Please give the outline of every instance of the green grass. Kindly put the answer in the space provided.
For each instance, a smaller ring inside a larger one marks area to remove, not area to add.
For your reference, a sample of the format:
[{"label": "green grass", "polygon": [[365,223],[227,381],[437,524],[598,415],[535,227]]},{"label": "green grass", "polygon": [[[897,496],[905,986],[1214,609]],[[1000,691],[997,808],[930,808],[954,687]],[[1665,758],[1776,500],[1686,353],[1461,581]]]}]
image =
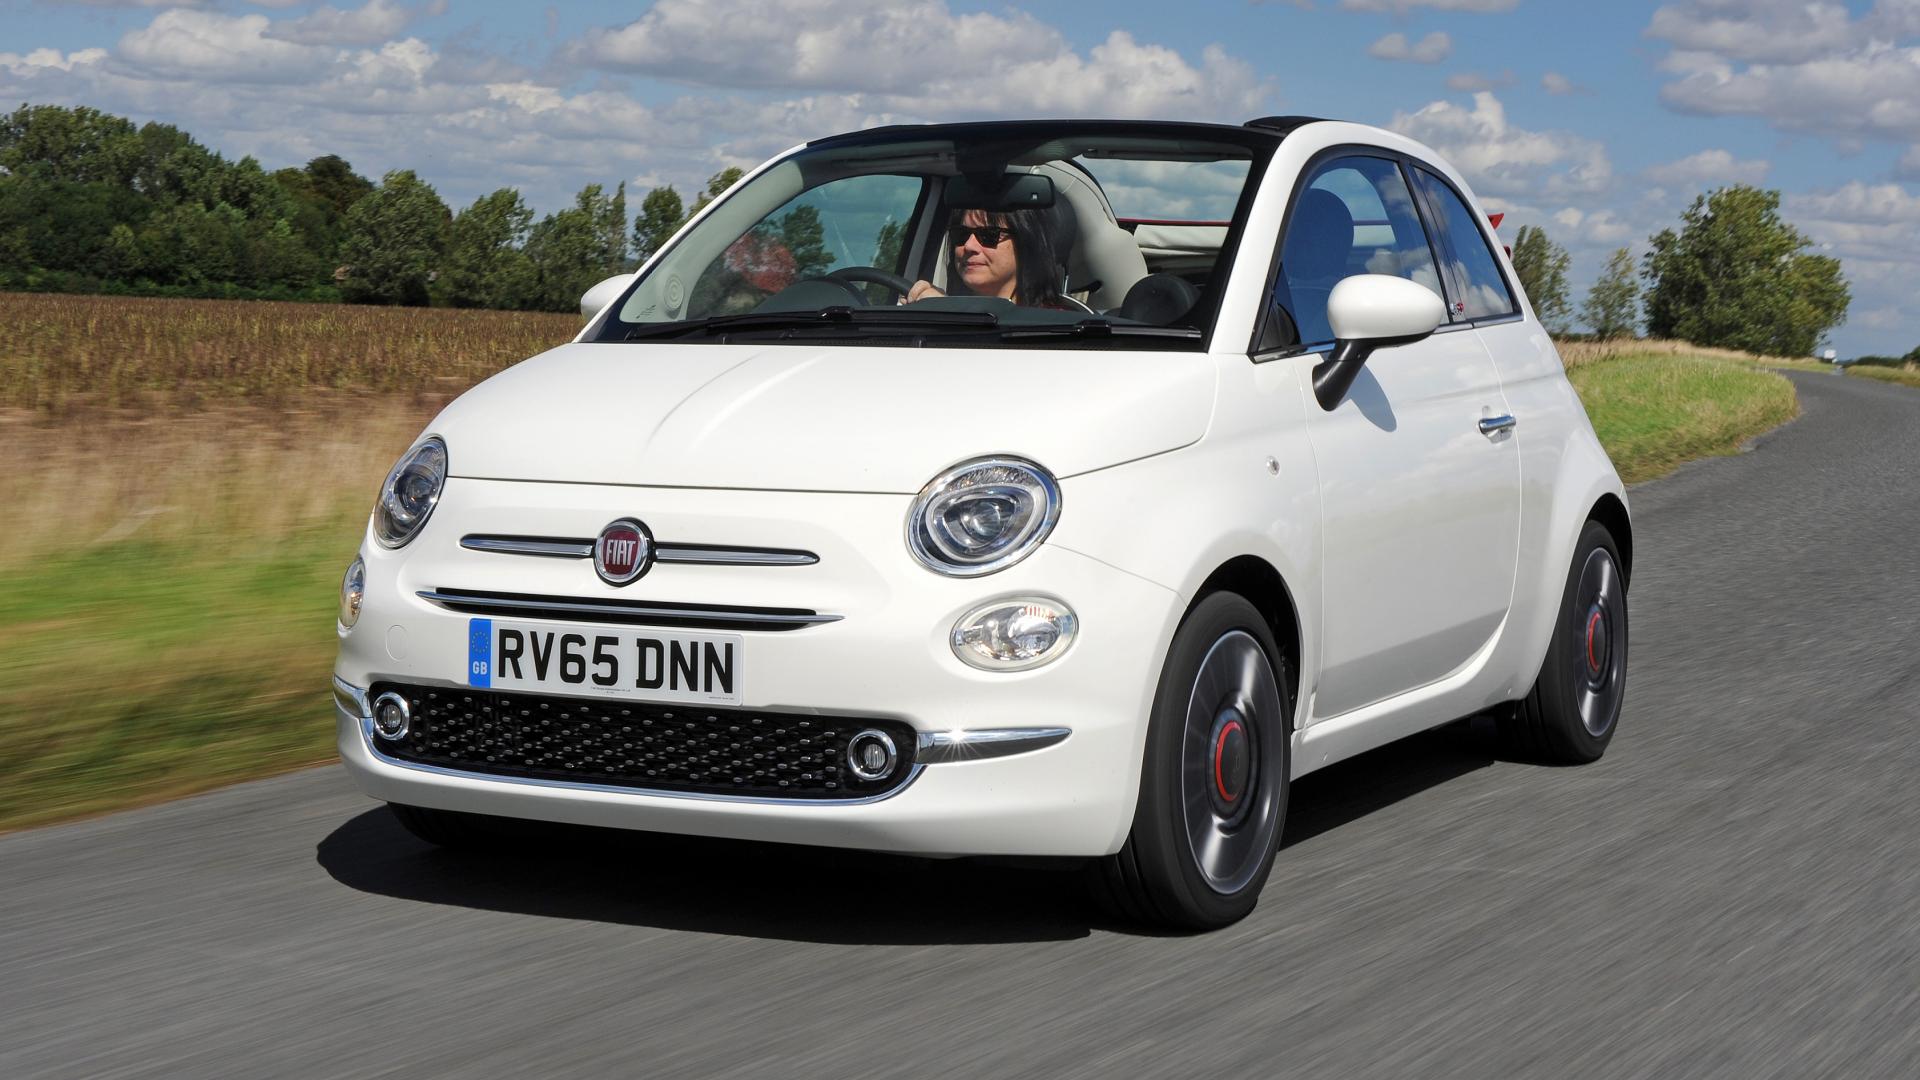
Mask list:
[{"label": "green grass", "polygon": [[1920,370],[1910,371],[1906,369],[1864,365],[1852,365],[1847,368],[1847,377],[1861,377],[1913,387],[1920,387]]},{"label": "green grass", "polygon": [[129,541],[45,559],[31,569],[0,573],[0,717],[0,830],[148,802],[324,761],[330,756],[333,730],[328,679],[334,652],[333,614],[338,575],[352,554],[353,531],[311,530],[277,543],[158,547]]},{"label": "green grass", "polygon": [[1797,397],[1787,379],[1740,361],[1679,355],[1629,355],[1571,368],[1569,376],[1580,395],[1599,437],[1625,482],[1634,483],[1663,476],[1690,459],[1734,453],[1747,440],[1798,415]]}]

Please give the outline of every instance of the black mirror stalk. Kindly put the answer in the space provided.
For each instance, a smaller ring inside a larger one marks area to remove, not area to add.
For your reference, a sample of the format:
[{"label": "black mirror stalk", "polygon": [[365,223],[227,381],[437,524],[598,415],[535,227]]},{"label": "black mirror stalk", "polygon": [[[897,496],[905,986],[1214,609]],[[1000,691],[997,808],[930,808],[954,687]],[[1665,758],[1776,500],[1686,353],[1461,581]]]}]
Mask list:
[{"label": "black mirror stalk", "polygon": [[1313,393],[1324,411],[1333,411],[1345,397],[1367,359],[1378,349],[1414,343],[1430,336],[1429,332],[1404,337],[1336,340],[1333,352],[1312,369]]}]

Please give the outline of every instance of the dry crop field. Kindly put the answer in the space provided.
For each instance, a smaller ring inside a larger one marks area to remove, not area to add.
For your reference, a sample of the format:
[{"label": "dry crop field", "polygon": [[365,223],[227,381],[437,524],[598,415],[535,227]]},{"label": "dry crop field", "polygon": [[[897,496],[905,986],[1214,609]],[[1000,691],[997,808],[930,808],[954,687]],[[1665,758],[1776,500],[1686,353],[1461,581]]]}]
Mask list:
[{"label": "dry crop field", "polygon": [[[578,317],[502,312],[0,294],[0,498],[10,513],[0,539],[0,826],[1,830],[116,808],[329,760],[333,728],[328,680],[335,643],[333,616],[339,576],[357,548],[375,489],[388,467],[448,398],[499,369],[571,338]],[[1603,439],[1630,480],[1655,475],[1684,459],[1723,451],[1794,414],[1792,389],[1736,353],[1710,359],[1688,346],[1646,342],[1569,347],[1569,365]]]}]

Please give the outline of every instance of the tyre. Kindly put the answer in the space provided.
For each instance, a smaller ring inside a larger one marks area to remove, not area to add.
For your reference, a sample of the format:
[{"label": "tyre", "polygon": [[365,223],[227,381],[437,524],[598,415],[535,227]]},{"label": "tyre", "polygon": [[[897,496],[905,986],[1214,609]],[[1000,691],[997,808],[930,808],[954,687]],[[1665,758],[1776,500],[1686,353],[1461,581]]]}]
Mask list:
[{"label": "tyre", "polygon": [[415,837],[429,844],[452,849],[483,850],[525,843],[533,831],[531,823],[484,815],[421,807],[388,802],[388,807],[400,824]]},{"label": "tyre", "polygon": [[1193,929],[1215,929],[1240,920],[1252,910],[1271,870],[1284,819],[1289,786],[1291,707],[1282,659],[1265,619],[1251,603],[1234,593],[1213,593],[1198,602],[1174,636],[1153,702],[1136,813],[1129,837],[1119,852],[1098,861],[1090,870],[1095,896],[1120,917],[1138,923]]},{"label": "tyre", "polygon": [[1625,694],[1628,653],[1626,585],[1615,540],[1601,523],[1588,521],[1576,547],[1548,651],[1531,691],[1497,722],[1503,744],[1519,756],[1545,762],[1574,764],[1591,762],[1601,757],[1615,732]]}]

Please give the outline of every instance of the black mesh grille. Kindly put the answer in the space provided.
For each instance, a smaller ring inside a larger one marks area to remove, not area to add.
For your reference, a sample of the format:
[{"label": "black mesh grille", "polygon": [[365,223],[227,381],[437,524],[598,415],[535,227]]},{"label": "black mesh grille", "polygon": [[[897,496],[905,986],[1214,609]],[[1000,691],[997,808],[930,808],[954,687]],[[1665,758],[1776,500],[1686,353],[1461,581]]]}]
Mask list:
[{"label": "black mesh grille", "polygon": [[[915,740],[911,727],[901,722],[502,693],[451,688],[380,684],[371,688],[371,698],[391,690],[407,699],[413,717],[408,735],[399,741],[373,740],[379,753],[400,760],[495,775],[581,782],[645,789],[809,799],[866,797],[893,789],[910,773]],[[859,781],[845,764],[848,740],[867,727],[887,732],[901,756],[892,774],[878,781]]]}]

